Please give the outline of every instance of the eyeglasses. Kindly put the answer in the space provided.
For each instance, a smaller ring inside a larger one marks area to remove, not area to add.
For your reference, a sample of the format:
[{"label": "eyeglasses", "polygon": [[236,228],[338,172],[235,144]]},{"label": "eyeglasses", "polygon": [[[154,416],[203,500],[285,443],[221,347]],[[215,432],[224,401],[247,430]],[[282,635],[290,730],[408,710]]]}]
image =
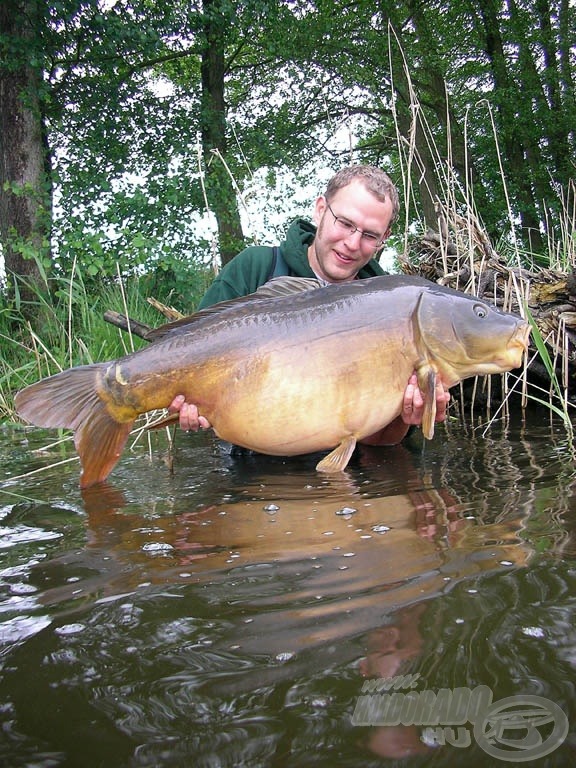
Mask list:
[{"label": "eyeglasses", "polygon": [[336,227],[344,234],[351,237],[356,231],[360,232],[361,236],[365,243],[375,248],[381,245],[387,234],[380,235],[370,232],[363,231],[347,219],[336,215],[333,211],[329,203],[326,201],[327,208],[333,216]]}]

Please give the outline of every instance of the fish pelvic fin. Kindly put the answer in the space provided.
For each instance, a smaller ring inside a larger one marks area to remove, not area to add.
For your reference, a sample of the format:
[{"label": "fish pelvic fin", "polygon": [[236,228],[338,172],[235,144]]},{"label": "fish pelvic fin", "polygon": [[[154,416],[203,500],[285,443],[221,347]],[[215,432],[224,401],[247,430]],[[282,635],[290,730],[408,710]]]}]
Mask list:
[{"label": "fish pelvic fin", "polygon": [[436,406],[436,373],[432,368],[428,368],[423,375],[419,373],[418,376],[419,384],[424,400],[424,404],[422,420],[422,431],[425,438],[431,440],[434,434],[437,407]]},{"label": "fish pelvic fin", "polygon": [[74,441],[82,467],[80,485],[83,489],[104,481],[118,461],[135,419],[120,422],[109,413],[105,402],[99,394],[98,385],[99,379],[107,364],[94,364],[69,369],[30,385],[15,395],[16,412],[25,420],[39,427],[64,428],[74,431]]},{"label": "fish pelvic fin", "polygon": [[331,473],[340,472],[344,470],[348,464],[357,442],[355,437],[350,436],[343,439],[341,443],[330,453],[319,462],[316,466],[316,470],[320,472]]}]

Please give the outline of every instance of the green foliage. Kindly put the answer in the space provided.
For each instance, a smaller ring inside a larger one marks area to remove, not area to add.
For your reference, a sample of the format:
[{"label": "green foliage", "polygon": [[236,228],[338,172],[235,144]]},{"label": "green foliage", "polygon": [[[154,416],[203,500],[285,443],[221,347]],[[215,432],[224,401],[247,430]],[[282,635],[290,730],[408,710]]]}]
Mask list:
[{"label": "green foliage", "polygon": [[[573,436],[573,429],[568,407],[568,401],[563,391],[556,372],[556,367],[550,356],[548,349],[533,316],[526,305],[525,308],[526,316],[530,324],[532,339],[535,345],[541,360],[549,376],[553,392],[549,393],[547,397],[543,398],[539,398],[529,394],[529,397],[536,402],[547,407],[561,418],[568,433],[572,440]],[[561,406],[555,405],[552,398],[553,393]]]},{"label": "green foliage", "polygon": [[151,296],[187,314],[193,311],[211,279],[210,272],[195,267],[191,269],[183,262],[167,262],[152,272],[133,277],[121,282],[117,279],[102,280],[98,286],[76,265],[69,277],[51,278],[49,294],[36,293],[36,314],[44,317],[41,332],[34,331],[16,304],[8,304],[0,297],[0,419],[14,419],[12,399],[15,391],[40,378],[57,372],[67,367],[120,357],[142,346],[145,342],[105,321],[104,314],[109,309],[155,328],[167,321],[146,299]]},{"label": "green foliage", "polygon": [[[320,167],[336,167],[351,160],[376,162],[386,167],[405,192],[406,224],[420,221],[437,228],[433,202],[459,195],[458,203],[474,205],[493,240],[517,244],[519,253],[546,254],[551,244],[568,267],[573,248],[556,246],[572,236],[561,230],[559,213],[575,206],[568,189],[575,161],[574,8],[559,0],[547,4],[526,0],[511,5],[485,0],[476,4],[410,1],[393,4],[337,0],[260,0],[192,2],[160,0],[101,3],[90,0],[63,0],[45,5],[29,47],[9,37],[0,40],[14,68],[32,60],[43,69],[42,102],[55,200],[51,237],[58,274],[68,274],[74,263],[81,264],[86,285],[117,276],[166,271],[178,282],[180,265],[193,262],[199,270],[212,261],[211,238],[217,231],[223,248],[238,247],[235,217],[238,195],[231,195],[230,178],[241,193],[260,169],[312,177]],[[216,48],[222,53],[223,102],[208,111],[206,52]],[[224,131],[216,154],[206,142],[207,128]],[[184,285],[176,291],[186,300]]]},{"label": "green foliage", "polygon": [[138,279],[139,292],[146,296],[151,296],[185,314],[189,314],[194,311],[210,284],[214,278],[214,273],[211,269],[200,266],[196,261],[190,261],[168,254],[164,258],[156,259],[154,263],[150,265],[150,269]]}]

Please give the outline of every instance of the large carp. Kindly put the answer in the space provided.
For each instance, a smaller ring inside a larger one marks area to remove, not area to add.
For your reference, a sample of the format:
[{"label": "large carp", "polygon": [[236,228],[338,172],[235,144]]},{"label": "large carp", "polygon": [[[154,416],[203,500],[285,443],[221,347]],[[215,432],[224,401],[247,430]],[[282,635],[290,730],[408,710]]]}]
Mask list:
[{"label": "large carp", "polygon": [[422,431],[430,439],[434,432],[436,376],[440,375],[446,388],[469,376],[507,371],[519,367],[528,341],[529,325],[519,317],[499,311],[484,301],[412,276],[385,276],[320,287],[316,280],[278,277],[250,296],[221,304],[153,331],[150,346],[117,360],[68,369],[25,388],[14,397],[18,415],[38,426],[72,429],[82,466],[81,488],[104,481],[117,462],[136,417],[151,410],[166,408],[177,394],[183,394],[212,425],[217,435],[226,441],[267,454],[293,455],[333,449],[316,467],[321,471],[340,471],[346,467],[357,441],[380,430],[400,414],[406,384],[415,369],[425,401]]}]

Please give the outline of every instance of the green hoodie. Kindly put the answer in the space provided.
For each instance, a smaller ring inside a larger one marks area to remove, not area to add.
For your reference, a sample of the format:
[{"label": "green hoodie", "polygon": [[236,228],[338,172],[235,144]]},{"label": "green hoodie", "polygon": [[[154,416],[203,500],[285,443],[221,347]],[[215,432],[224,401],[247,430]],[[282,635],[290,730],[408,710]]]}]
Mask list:
[{"label": "green hoodie", "polygon": [[[250,246],[239,253],[223,268],[200,302],[199,309],[205,308],[217,303],[252,293],[272,277],[274,266],[274,249],[270,246]],[[310,267],[308,260],[308,249],[314,239],[316,232],[316,226],[305,219],[297,219],[289,227],[286,238],[280,245],[281,254],[291,276],[315,278],[315,274]],[[358,278],[366,278],[384,274],[383,270],[375,259],[371,259],[358,273]]]}]

